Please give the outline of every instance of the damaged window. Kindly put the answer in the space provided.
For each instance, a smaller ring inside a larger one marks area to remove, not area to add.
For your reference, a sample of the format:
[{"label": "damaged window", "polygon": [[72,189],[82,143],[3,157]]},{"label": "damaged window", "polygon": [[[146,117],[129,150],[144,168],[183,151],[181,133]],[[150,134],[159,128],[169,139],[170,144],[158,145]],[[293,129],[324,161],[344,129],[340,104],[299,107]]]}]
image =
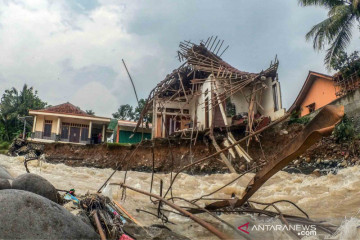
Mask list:
[{"label": "damaged window", "polygon": [[309,113],[311,113],[315,111],[315,103],[316,102],[312,103],[307,106],[305,106],[309,109]]},{"label": "damaged window", "polygon": [[235,104],[231,102],[230,98],[229,97],[226,101],[226,113],[227,117],[231,117],[236,115],[236,109]]}]

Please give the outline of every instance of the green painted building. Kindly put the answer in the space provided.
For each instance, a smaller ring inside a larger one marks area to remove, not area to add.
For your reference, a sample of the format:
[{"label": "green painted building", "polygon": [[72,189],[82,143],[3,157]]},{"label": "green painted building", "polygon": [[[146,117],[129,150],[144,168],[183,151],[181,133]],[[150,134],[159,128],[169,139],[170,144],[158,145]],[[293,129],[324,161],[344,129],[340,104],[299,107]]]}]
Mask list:
[{"label": "green painted building", "polygon": [[150,126],[142,128],[140,126],[135,133],[133,131],[136,126],[137,122],[122,120],[112,119],[109,125],[108,129],[113,130],[114,132],[114,142],[119,143],[128,143],[132,144],[137,143],[141,141],[143,136],[144,141],[146,139],[150,140],[151,138],[151,124],[147,124]]}]

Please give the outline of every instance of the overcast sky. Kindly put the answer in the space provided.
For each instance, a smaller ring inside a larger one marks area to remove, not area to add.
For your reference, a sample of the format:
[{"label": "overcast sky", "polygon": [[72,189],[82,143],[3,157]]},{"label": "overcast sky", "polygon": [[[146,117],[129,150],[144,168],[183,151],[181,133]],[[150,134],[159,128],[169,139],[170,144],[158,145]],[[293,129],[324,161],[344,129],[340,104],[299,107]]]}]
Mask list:
[{"label": "overcast sky", "polygon": [[[175,57],[179,42],[183,40],[199,41],[213,35],[217,35],[230,46],[222,58],[242,71],[257,72],[266,69],[277,54],[280,61],[279,74],[282,90],[283,104],[287,108],[291,105],[310,70],[327,73],[323,65],[324,52],[317,53],[312,48],[312,42],[305,42],[305,34],[312,26],[325,18],[327,12],[321,8],[311,7],[303,8],[298,5],[297,0],[232,0],[206,1],[184,0],[180,1],[166,0],[147,1],[127,0],[0,0],[0,92],[12,87],[21,88],[24,83],[37,89],[41,98],[53,106],[68,101],[86,110],[91,109],[98,115],[109,116],[123,103],[135,104],[135,95],[120,59],[125,59],[140,97],[146,98],[150,90],[169,73],[180,65]],[[358,31],[356,29],[349,51],[353,51],[360,43]]]}]

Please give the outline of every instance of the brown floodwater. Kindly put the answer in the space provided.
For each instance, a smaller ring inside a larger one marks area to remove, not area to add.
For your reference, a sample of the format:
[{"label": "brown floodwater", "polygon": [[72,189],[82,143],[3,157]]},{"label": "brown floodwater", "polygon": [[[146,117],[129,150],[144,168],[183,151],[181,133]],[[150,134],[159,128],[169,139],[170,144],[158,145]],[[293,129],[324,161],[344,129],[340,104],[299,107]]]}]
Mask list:
[{"label": "brown floodwater", "polygon": [[[336,234],[329,236],[322,234],[302,239],[360,239],[360,166],[356,166],[339,170],[336,175],[331,174],[319,177],[301,174],[290,174],[282,171],[273,176],[251,199],[256,201],[269,202],[284,199],[292,201],[309,214],[310,218],[318,220],[324,220],[340,226]],[[29,162],[30,171],[40,175],[52,183],[56,188],[68,190],[72,188],[76,189],[77,194],[95,193],[113,171],[112,169],[102,169],[83,167],[72,167],[61,164],[54,164],[38,161]],[[224,174],[196,175],[180,174],[174,185],[173,195],[188,199],[192,199],[215,190],[238,176],[237,174]],[[126,201],[121,201],[121,191],[118,186],[108,186],[103,190],[104,194],[119,202],[140,222],[144,225],[161,224],[161,220],[143,212],[137,212],[136,209],[149,210],[156,213],[156,206],[151,203],[148,197],[130,190],[126,191]],[[168,218],[177,225],[167,223],[166,226],[176,232],[193,239],[217,239],[198,224],[184,217],[170,212]],[[149,191],[150,185],[151,173],[129,171],[126,180],[127,184],[145,191]],[[26,172],[23,163],[24,159],[20,157],[8,157],[0,154],[0,166],[4,167],[15,177]],[[241,179],[212,196],[214,198],[230,198],[232,193],[240,196],[253,174],[247,174]],[[222,214],[220,217],[237,227],[248,222],[259,224],[266,220],[248,215]],[[250,232],[251,239],[292,239],[291,235],[276,230],[264,233],[256,233]],[[232,230],[206,214],[197,215],[205,219],[236,239],[242,238],[234,234]],[[165,190],[169,182],[170,174],[155,174],[153,192],[158,194],[160,179],[163,180]],[[278,206],[284,213],[300,215],[296,209],[287,204],[279,204]],[[119,170],[112,178],[111,183],[123,183],[124,172]],[[279,220],[273,219],[270,224],[279,224]],[[200,203],[203,207],[207,202],[202,200]],[[176,202],[180,205],[188,205],[183,202]]]}]

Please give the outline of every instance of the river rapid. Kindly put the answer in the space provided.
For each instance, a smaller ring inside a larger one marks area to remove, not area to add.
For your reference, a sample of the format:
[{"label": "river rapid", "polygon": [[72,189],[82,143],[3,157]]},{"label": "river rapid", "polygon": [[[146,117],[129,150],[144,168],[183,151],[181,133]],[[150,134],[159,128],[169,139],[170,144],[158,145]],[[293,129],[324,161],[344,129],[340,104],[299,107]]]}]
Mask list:
[{"label": "river rapid", "polygon": [[[315,236],[303,237],[303,239],[360,239],[360,166],[355,166],[339,170],[336,175],[331,174],[319,177],[301,174],[291,174],[281,171],[274,176],[253,196],[252,200],[264,202],[271,202],[284,199],[292,201],[308,213],[311,219],[318,220],[323,220],[340,226],[337,232],[331,237],[320,233]],[[52,164],[40,161],[33,161],[29,163],[30,172],[40,175],[48,180],[58,189],[68,190],[74,188],[77,194],[95,193],[113,171],[112,169],[102,169],[83,167],[72,167],[61,164]],[[215,190],[238,176],[237,174],[224,174],[196,175],[180,174],[174,185],[173,195],[188,199],[192,199]],[[156,206],[151,203],[148,197],[130,190],[126,191],[126,201],[121,201],[121,191],[118,186],[107,186],[102,193],[119,202],[140,222],[144,225],[161,224],[161,220],[147,213],[135,211],[138,209],[144,209],[156,213]],[[178,233],[193,239],[217,239],[206,230],[191,220],[173,213],[168,213],[168,219],[177,225],[167,223],[166,226]],[[252,224],[259,224],[266,221],[273,225],[280,224],[279,219],[265,220],[248,215],[222,214],[220,217],[237,227],[248,222]],[[127,177],[126,184],[145,191],[149,191],[150,185],[151,173],[129,171]],[[240,196],[253,174],[247,174],[241,179],[210,197],[216,198],[230,198],[232,193]],[[26,173],[22,157],[11,157],[0,155],[0,166],[4,167],[15,177],[21,174]],[[253,239],[292,239],[293,235],[281,231],[250,232],[249,237]],[[234,235],[230,229],[206,214],[197,215],[205,219],[221,230],[226,232],[236,239],[243,239],[238,235]],[[154,181],[154,193],[159,194],[159,183],[162,178],[165,190],[169,182],[170,174],[155,174]],[[296,214],[300,216],[298,211],[287,204],[278,204],[280,210],[288,214]],[[123,183],[124,172],[119,170],[112,178],[111,183]],[[204,206],[206,202],[201,200],[200,204]],[[177,204],[184,206],[184,202],[177,202]]]}]

